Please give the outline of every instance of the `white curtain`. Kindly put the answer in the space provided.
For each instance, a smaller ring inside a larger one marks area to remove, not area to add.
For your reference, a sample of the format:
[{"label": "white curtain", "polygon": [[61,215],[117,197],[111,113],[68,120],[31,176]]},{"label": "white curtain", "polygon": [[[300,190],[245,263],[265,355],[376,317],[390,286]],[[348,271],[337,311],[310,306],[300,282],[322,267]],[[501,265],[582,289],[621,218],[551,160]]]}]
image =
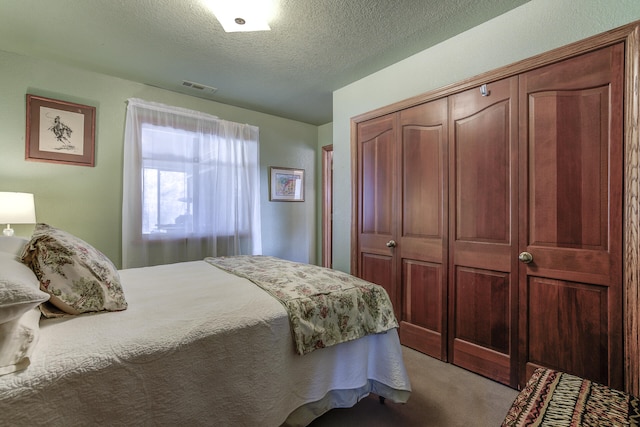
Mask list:
[{"label": "white curtain", "polygon": [[226,121],[204,113],[136,99],[128,99],[124,147],[122,234],[123,268],[128,268],[203,259],[207,256],[261,254],[261,243],[259,160],[258,127]]}]

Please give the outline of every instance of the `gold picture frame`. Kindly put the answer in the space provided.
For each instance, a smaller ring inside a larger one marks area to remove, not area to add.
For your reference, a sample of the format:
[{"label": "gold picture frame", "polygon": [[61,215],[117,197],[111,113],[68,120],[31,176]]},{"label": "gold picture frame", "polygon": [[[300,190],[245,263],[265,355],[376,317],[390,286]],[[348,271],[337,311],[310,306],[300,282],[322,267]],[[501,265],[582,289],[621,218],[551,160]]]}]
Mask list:
[{"label": "gold picture frame", "polygon": [[96,111],[95,107],[58,100],[27,94],[26,111],[26,146],[25,159],[31,161],[50,162],[94,167],[95,162],[95,121]]}]

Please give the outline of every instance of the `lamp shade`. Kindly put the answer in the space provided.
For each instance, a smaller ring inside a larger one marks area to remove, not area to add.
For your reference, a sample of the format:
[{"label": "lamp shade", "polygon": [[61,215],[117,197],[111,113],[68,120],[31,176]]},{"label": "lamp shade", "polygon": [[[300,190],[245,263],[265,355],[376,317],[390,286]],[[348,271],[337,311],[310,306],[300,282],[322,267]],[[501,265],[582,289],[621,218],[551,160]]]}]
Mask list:
[{"label": "lamp shade", "polygon": [[0,224],[31,224],[36,223],[35,207],[33,194],[29,193],[7,192],[0,192]]}]

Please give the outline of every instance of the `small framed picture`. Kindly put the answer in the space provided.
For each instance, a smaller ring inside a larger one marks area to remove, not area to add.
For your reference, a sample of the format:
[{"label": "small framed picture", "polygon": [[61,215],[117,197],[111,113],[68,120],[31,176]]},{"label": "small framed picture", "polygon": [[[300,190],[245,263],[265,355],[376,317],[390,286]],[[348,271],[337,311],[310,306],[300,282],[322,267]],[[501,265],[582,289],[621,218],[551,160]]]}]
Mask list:
[{"label": "small framed picture", "polygon": [[270,167],[270,175],[269,184],[270,188],[269,201],[304,201],[304,170],[302,169],[287,168],[281,167]]},{"label": "small framed picture", "polygon": [[96,107],[78,104],[27,94],[26,135],[26,160],[58,163],[87,166],[94,166],[95,134],[95,123]]}]

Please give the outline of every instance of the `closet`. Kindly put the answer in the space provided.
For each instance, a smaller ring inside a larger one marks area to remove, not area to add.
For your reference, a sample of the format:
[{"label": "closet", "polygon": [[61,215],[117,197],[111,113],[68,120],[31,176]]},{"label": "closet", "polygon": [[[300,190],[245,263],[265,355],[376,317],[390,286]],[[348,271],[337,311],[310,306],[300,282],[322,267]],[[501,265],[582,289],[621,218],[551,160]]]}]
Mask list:
[{"label": "closet", "polygon": [[518,185],[518,77],[512,77],[482,86],[482,92],[476,87],[449,97],[450,142],[449,159],[449,250],[450,254],[449,352],[451,362],[506,384],[514,385],[516,381],[517,343],[516,309],[517,305]]},{"label": "closet", "polygon": [[[446,186],[447,156],[447,99],[441,99],[360,123],[357,128],[359,177],[358,184],[360,225],[358,238],[359,244],[359,276],[385,287],[396,309],[396,316],[402,323],[400,330],[404,344],[442,360],[446,360],[447,248]],[[402,287],[398,282],[404,278]]]},{"label": "closet", "polygon": [[554,62],[537,59],[536,64],[504,69],[352,119],[354,230],[352,234],[352,273],[386,287],[399,319],[401,344],[516,388],[521,387],[537,366],[557,369],[623,389],[623,189],[625,46],[623,42],[587,49]]}]

